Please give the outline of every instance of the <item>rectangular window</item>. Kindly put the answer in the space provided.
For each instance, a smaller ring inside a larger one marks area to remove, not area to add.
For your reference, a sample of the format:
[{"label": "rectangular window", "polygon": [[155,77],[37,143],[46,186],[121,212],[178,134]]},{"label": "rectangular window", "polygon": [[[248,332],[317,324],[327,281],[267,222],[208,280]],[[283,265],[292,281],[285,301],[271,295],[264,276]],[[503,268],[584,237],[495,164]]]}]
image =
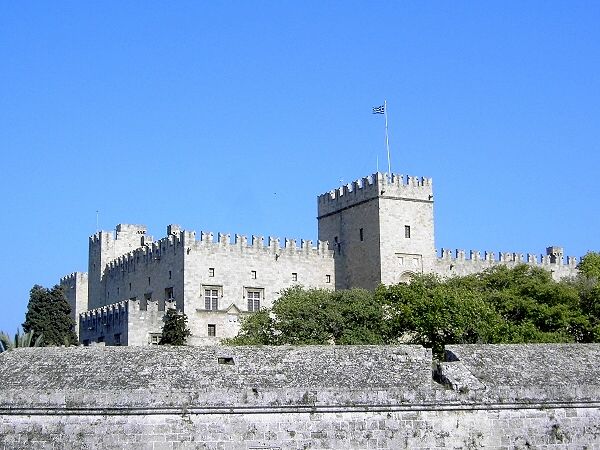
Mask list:
[{"label": "rectangular window", "polygon": [[174,296],[173,287],[169,287],[165,289],[165,300],[173,300],[174,298]]},{"label": "rectangular window", "polygon": [[214,288],[208,288],[204,290],[205,308],[207,310],[218,310],[219,289]]},{"label": "rectangular window", "polygon": [[173,278],[172,277],[172,271],[169,271],[168,274],[169,279]]},{"label": "rectangular window", "polygon": [[256,279],[257,277],[257,272],[254,270],[252,270],[251,273],[251,277],[252,279]]},{"label": "rectangular window", "polygon": [[208,324],[208,336],[211,337],[216,337],[216,324]]},{"label": "rectangular window", "polygon": [[411,236],[411,227],[407,225],[406,224],[404,228],[405,230],[405,238],[410,238]]},{"label": "rectangular window", "polygon": [[248,307],[248,311],[253,312],[259,311],[260,310],[260,306],[262,294],[261,290],[248,290],[247,293]]},{"label": "rectangular window", "polygon": [[360,241],[363,241],[364,239],[364,235],[363,228],[360,228],[359,233]]},{"label": "rectangular window", "polygon": [[208,276],[210,277],[214,277],[215,275],[215,269],[213,268],[209,268],[208,272],[209,272]]},{"label": "rectangular window", "polygon": [[149,343],[152,345],[158,345],[160,341],[161,337],[161,334],[159,333],[150,333],[149,339]]},{"label": "rectangular window", "polygon": [[133,290],[132,289],[132,285],[133,284],[129,283],[129,291]]},{"label": "rectangular window", "polygon": [[151,277],[148,277],[148,285],[152,284],[151,283]]},{"label": "rectangular window", "polygon": [[327,274],[326,277],[326,283],[331,283],[331,275]]},{"label": "rectangular window", "polygon": [[298,274],[294,272],[293,274],[292,272],[292,281],[298,281]]}]

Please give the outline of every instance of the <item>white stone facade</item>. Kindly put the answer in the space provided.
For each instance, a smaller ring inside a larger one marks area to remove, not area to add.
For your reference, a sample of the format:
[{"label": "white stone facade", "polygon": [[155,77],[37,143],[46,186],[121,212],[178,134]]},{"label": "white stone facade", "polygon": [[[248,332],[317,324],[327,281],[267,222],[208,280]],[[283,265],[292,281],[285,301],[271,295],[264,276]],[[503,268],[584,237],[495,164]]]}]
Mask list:
[{"label": "white stone facade", "polygon": [[108,345],[144,345],[155,343],[161,330],[165,307],[173,306],[187,315],[192,333],[188,343],[195,345],[210,345],[237,334],[240,316],[271,305],[283,289],[296,285],[329,289],[345,289],[355,287],[374,289],[380,284],[391,284],[408,281],[413,274],[432,273],[447,276],[476,273],[498,264],[513,266],[523,262],[548,269],[556,280],[577,274],[575,257],[564,263],[562,247],[549,247],[541,260],[530,254],[526,256],[515,253],[487,253],[458,251],[454,254],[444,249],[440,258],[436,254],[434,238],[433,185],[431,179],[376,173],[318,197],[318,242],[314,248],[311,241],[302,240],[300,246],[290,238],[281,243],[278,239],[253,236],[249,242],[245,236],[220,234],[215,239],[212,233],[202,232],[198,240],[194,231],[186,231],[175,225],[167,226],[167,236],[157,241],[146,235],[146,226],[119,224],[114,232],[100,231],[89,238],[89,274],[76,273],[61,279],[73,310],[80,314],[80,341],[84,343],[103,342]]}]

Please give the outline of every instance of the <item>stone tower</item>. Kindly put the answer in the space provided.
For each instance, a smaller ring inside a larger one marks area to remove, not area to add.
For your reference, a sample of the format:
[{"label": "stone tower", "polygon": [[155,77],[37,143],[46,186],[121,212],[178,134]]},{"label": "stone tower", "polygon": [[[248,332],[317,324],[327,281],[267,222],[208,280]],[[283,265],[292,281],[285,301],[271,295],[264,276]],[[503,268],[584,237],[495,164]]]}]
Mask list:
[{"label": "stone tower", "polygon": [[115,232],[100,231],[89,238],[88,288],[88,301],[90,309],[97,308],[112,302],[106,298],[105,285],[103,281],[106,264],[124,254],[144,245],[145,242],[152,241],[146,235],[146,227],[141,225],[118,224]]},{"label": "stone tower", "polygon": [[432,180],[427,178],[407,177],[395,174],[390,177],[384,174],[376,173],[318,197],[318,226],[319,240],[328,241],[334,252],[336,276],[336,290],[357,287],[373,289],[382,283],[391,284],[406,280],[414,273],[429,272],[433,270],[436,258],[434,240],[433,201]]}]

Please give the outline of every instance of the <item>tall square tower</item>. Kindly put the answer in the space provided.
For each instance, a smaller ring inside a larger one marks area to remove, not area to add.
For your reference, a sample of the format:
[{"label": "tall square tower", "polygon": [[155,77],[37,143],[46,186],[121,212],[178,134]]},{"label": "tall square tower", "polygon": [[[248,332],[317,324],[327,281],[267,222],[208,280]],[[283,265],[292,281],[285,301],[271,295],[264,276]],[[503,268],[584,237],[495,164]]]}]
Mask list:
[{"label": "tall square tower", "polygon": [[334,253],[336,276],[336,289],[346,289],[354,287],[373,289],[380,284],[391,284],[408,280],[411,274],[432,271],[435,259],[432,180],[427,178],[407,177],[394,174],[390,177],[385,174],[376,173],[318,197],[318,218],[319,240],[328,241]]}]

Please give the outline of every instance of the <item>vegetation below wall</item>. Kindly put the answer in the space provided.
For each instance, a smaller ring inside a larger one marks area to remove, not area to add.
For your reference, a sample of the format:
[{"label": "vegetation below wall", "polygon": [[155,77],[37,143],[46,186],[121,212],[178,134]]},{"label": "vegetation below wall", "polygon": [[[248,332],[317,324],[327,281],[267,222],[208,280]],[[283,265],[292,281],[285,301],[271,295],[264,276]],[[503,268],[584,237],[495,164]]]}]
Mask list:
[{"label": "vegetation below wall", "polygon": [[478,274],[444,279],[431,275],[414,276],[410,284],[381,286],[374,292],[357,289],[331,292],[326,290],[297,287],[286,290],[270,309],[264,309],[246,318],[237,337],[225,341],[230,345],[383,344],[411,343],[431,347],[437,355],[441,355],[446,344],[484,343],[600,342],[600,253],[589,253],[580,264],[579,278],[555,282],[548,271],[526,265],[520,265],[511,269],[504,266],[498,266]]}]

